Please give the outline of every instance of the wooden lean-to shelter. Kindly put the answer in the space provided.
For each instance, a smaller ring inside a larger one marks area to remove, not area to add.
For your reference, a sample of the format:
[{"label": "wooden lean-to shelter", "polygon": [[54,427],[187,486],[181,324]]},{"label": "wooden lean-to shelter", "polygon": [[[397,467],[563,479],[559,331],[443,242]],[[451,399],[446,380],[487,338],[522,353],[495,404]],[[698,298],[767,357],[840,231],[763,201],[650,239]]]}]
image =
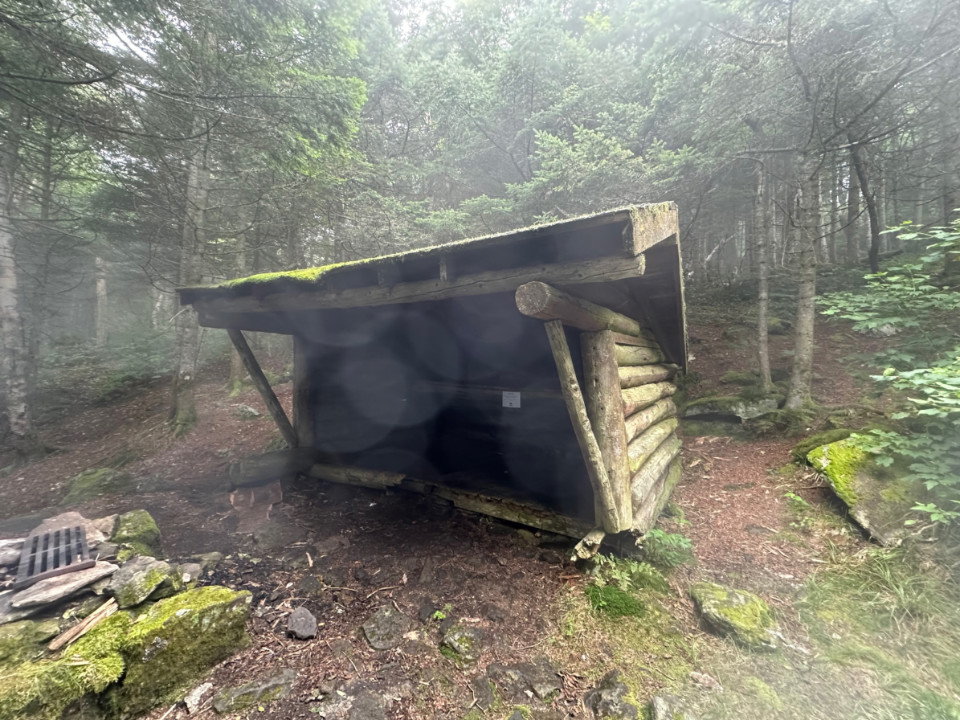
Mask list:
[{"label": "wooden lean-to shelter", "polygon": [[[577,537],[650,528],[681,474],[673,378],[686,364],[686,339],[676,205],[663,203],[631,207],[486,237],[326,267],[262,274],[209,287],[180,289],[181,303],[195,307],[202,325],[227,330],[285,439],[302,461],[296,469],[323,480],[379,488],[393,487],[435,495],[466,509]],[[292,334],[295,348],[292,422],[286,417],[243,337],[243,330]]]}]

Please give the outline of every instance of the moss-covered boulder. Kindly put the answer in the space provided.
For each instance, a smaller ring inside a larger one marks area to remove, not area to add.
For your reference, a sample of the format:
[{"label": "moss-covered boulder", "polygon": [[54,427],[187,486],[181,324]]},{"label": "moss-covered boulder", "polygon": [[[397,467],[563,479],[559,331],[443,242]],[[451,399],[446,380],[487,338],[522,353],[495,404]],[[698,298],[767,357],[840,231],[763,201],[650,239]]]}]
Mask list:
[{"label": "moss-covered boulder", "polygon": [[119,612],[105,620],[84,636],[63,650],[59,658],[24,662],[5,669],[0,676],[0,720],[10,720],[28,718],[35,720],[60,720],[66,709],[90,694],[103,692],[107,687],[121,678],[125,664],[122,652],[132,620],[127,613]]},{"label": "moss-covered boulder", "polygon": [[712,396],[696,399],[686,404],[682,411],[682,417],[686,418],[707,416],[711,417],[734,416],[744,421],[778,409],[779,396],[772,395],[746,398],[741,396]]},{"label": "moss-covered boulder", "polygon": [[122,685],[111,689],[104,698],[104,704],[114,716],[122,718],[135,717],[155,706],[176,700],[185,689],[212,666],[226,658],[249,642],[246,625],[250,610],[251,597],[248,592],[237,592],[225,587],[209,586],[186,591],[158,602],[140,615],[130,628],[123,650],[127,668]]},{"label": "moss-covered boulder", "polygon": [[156,558],[163,557],[161,533],[156,523],[150,514],[144,510],[135,510],[118,516],[114,530],[109,540],[119,546],[117,556],[120,561],[124,561],[135,555],[148,556]]},{"label": "moss-covered boulder", "polygon": [[896,466],[885,468],[878,467],[868,453],[859,447],[852,438],[814,448],[807,455],[808,463],[821,472],[836,495],[849,509],[850,516],[880,544],[889,547],[899,546],[906,534],[905,521],[916,516],[911,508],[925,496],[921,484],[904,480],[905,470]]},{"label": "moss-covered boulder", "polygon": [[149,599],[156,600],[171,596],[183,587],[183,578],[180,568],[172,566],[164,561],[144,556],[130,558],[111,578],[105,592],[115,598],[120,608],[128,608],[137,606]]},{"label": "moss-covered boulder", "polygon": [[136,481],[131,475],[112,468],[97,468],[87,470],[70,479],[68,492],[61,502],[61,505],[77,505],[104,495],[117,494],[122,494],[136,491]]},{"label": "moss-covered boulder", "polygon": [[24,620],[0,626],[0,666],[7,666],[31,659],[42,652],[42,644],[54,637],[60,632],[58,620],[54,619],[47,619],[38,621]]},{"label": "moss-covered boulder", "polygon": [[742,590],[731,589],[715,583],[703,582],[691,586],[690,593],[704,621],[710,629],[746,648],[757,650],[772,650],[777,648],[778,628],[768,604],[756,595]]}]

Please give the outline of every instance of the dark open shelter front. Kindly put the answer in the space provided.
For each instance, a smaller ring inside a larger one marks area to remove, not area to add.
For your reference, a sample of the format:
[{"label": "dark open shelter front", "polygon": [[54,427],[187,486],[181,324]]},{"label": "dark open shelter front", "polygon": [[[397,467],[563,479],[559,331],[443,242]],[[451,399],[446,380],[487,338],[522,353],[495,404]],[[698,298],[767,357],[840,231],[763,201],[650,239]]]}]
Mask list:
[{"label": "dark open shelter front", "polygon": [[[460,507],[579,537],[596,527],[608,532],[648,530],[680,475],[672,376],[686,364],[685,333],[676,206],[667,203],[633,207],[483,238],[321,268],[258,275],[208,288],[181,289],[181,302],[196,307],[201,325],[227,329],[289,445],[309,460],[297,469],[324,480],[376,487],[398,487],[444,497]],[[287,419],[243,338],[242,330],[291,334],[295,342],[293,421]]]}]

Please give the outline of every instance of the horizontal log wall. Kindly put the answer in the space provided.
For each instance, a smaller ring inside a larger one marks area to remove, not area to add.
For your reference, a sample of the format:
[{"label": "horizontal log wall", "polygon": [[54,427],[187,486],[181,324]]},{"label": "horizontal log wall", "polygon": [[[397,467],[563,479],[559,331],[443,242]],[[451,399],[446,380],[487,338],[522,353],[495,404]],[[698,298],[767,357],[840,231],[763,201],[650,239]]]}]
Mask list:
[{"label": "horizontal log wall", "polygon": [[642,533],[652,527],[682,474],[680,458],[681,443],[676,434],[678,423],[676,406],[671,397],[678,390],[671,380],[679,369],[675,365],[664,363],[664,354],[658,344],[645,339],[638,343],[627,337],[621,336],[616,338],[614,355],[617,363],[625,421],[624,425],[628,444],[628,464],[632,476],[630,482],[632,517],[631,530]]}]

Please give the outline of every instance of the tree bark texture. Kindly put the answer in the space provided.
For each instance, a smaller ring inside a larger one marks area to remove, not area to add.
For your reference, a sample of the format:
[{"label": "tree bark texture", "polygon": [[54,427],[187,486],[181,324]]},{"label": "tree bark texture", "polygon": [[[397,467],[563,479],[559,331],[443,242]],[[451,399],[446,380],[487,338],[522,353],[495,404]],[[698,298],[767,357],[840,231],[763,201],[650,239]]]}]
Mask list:
[{"label": "tree bark texture", "polygon": [[859,238],[857,228],[860,209],[860,190],[858,174],[854,166],[853,153],[851,149],[850,158],[847,168],[848,184],[847,191],[847,210],[845,231],[846,249],[846,263],[851,266],[859,265]]},{"label": "tree bark texture", "polygon": [[587,411],[602,456],[609,481],[617,504],[620,526],[625,529],[630,526],[633,516],[630,491],[630,472],[627,459],[627,441],[618,370],[614,350],[615,345],[611,332],[607,331],[583,333],[581,337],[581,349],[584,371],[584,386]]},{"label": "tree bark texture", "polygon": [[768,238],[771,232],[771,212],[766,180],[766,167],[758,162],[755,167],[756,184],[755,201],[755,238],[758,273],[758,323],[757,327],[759,368],[762,392],[768,392],[772,387],[769,353],[768,319],[769,295]]},{"label": "tree bark texture", "polygon": [[544,324],[560,380],[561,388],[575,434],[582,452],[597,504],[598,514],[597,523],[605,532],[612,533],[621,531],[618,506],[606,471],[604,461],[586,407],[576,374],[561,320],[549,320]]},{"label": "tree bark texture", "polygon": [[871,179],[869,175],[865,155],[865,151],[860,145],[855,145],[851,150],[851,156],[856,174],[858,178],[861,194],[867,210],[869,222],[870,240],[868,255],[870,268],[872,273],[879,273],[879,257],[881,241],[881,227],[876,194],[871,188]]},{"label": "tree bark texture", "polygon": [[797,219],[799,251],[797,312],[795,326],[793,367],[785,407],[789,409],[799,409],[811,399],[812,368],[814,348],[816,274],[816,246],[819,235],[819,194],[817,190],[817,173],[819,172],[817,158],[807,154],[802,158],[799,167],[801,189],[798,215]]}]

